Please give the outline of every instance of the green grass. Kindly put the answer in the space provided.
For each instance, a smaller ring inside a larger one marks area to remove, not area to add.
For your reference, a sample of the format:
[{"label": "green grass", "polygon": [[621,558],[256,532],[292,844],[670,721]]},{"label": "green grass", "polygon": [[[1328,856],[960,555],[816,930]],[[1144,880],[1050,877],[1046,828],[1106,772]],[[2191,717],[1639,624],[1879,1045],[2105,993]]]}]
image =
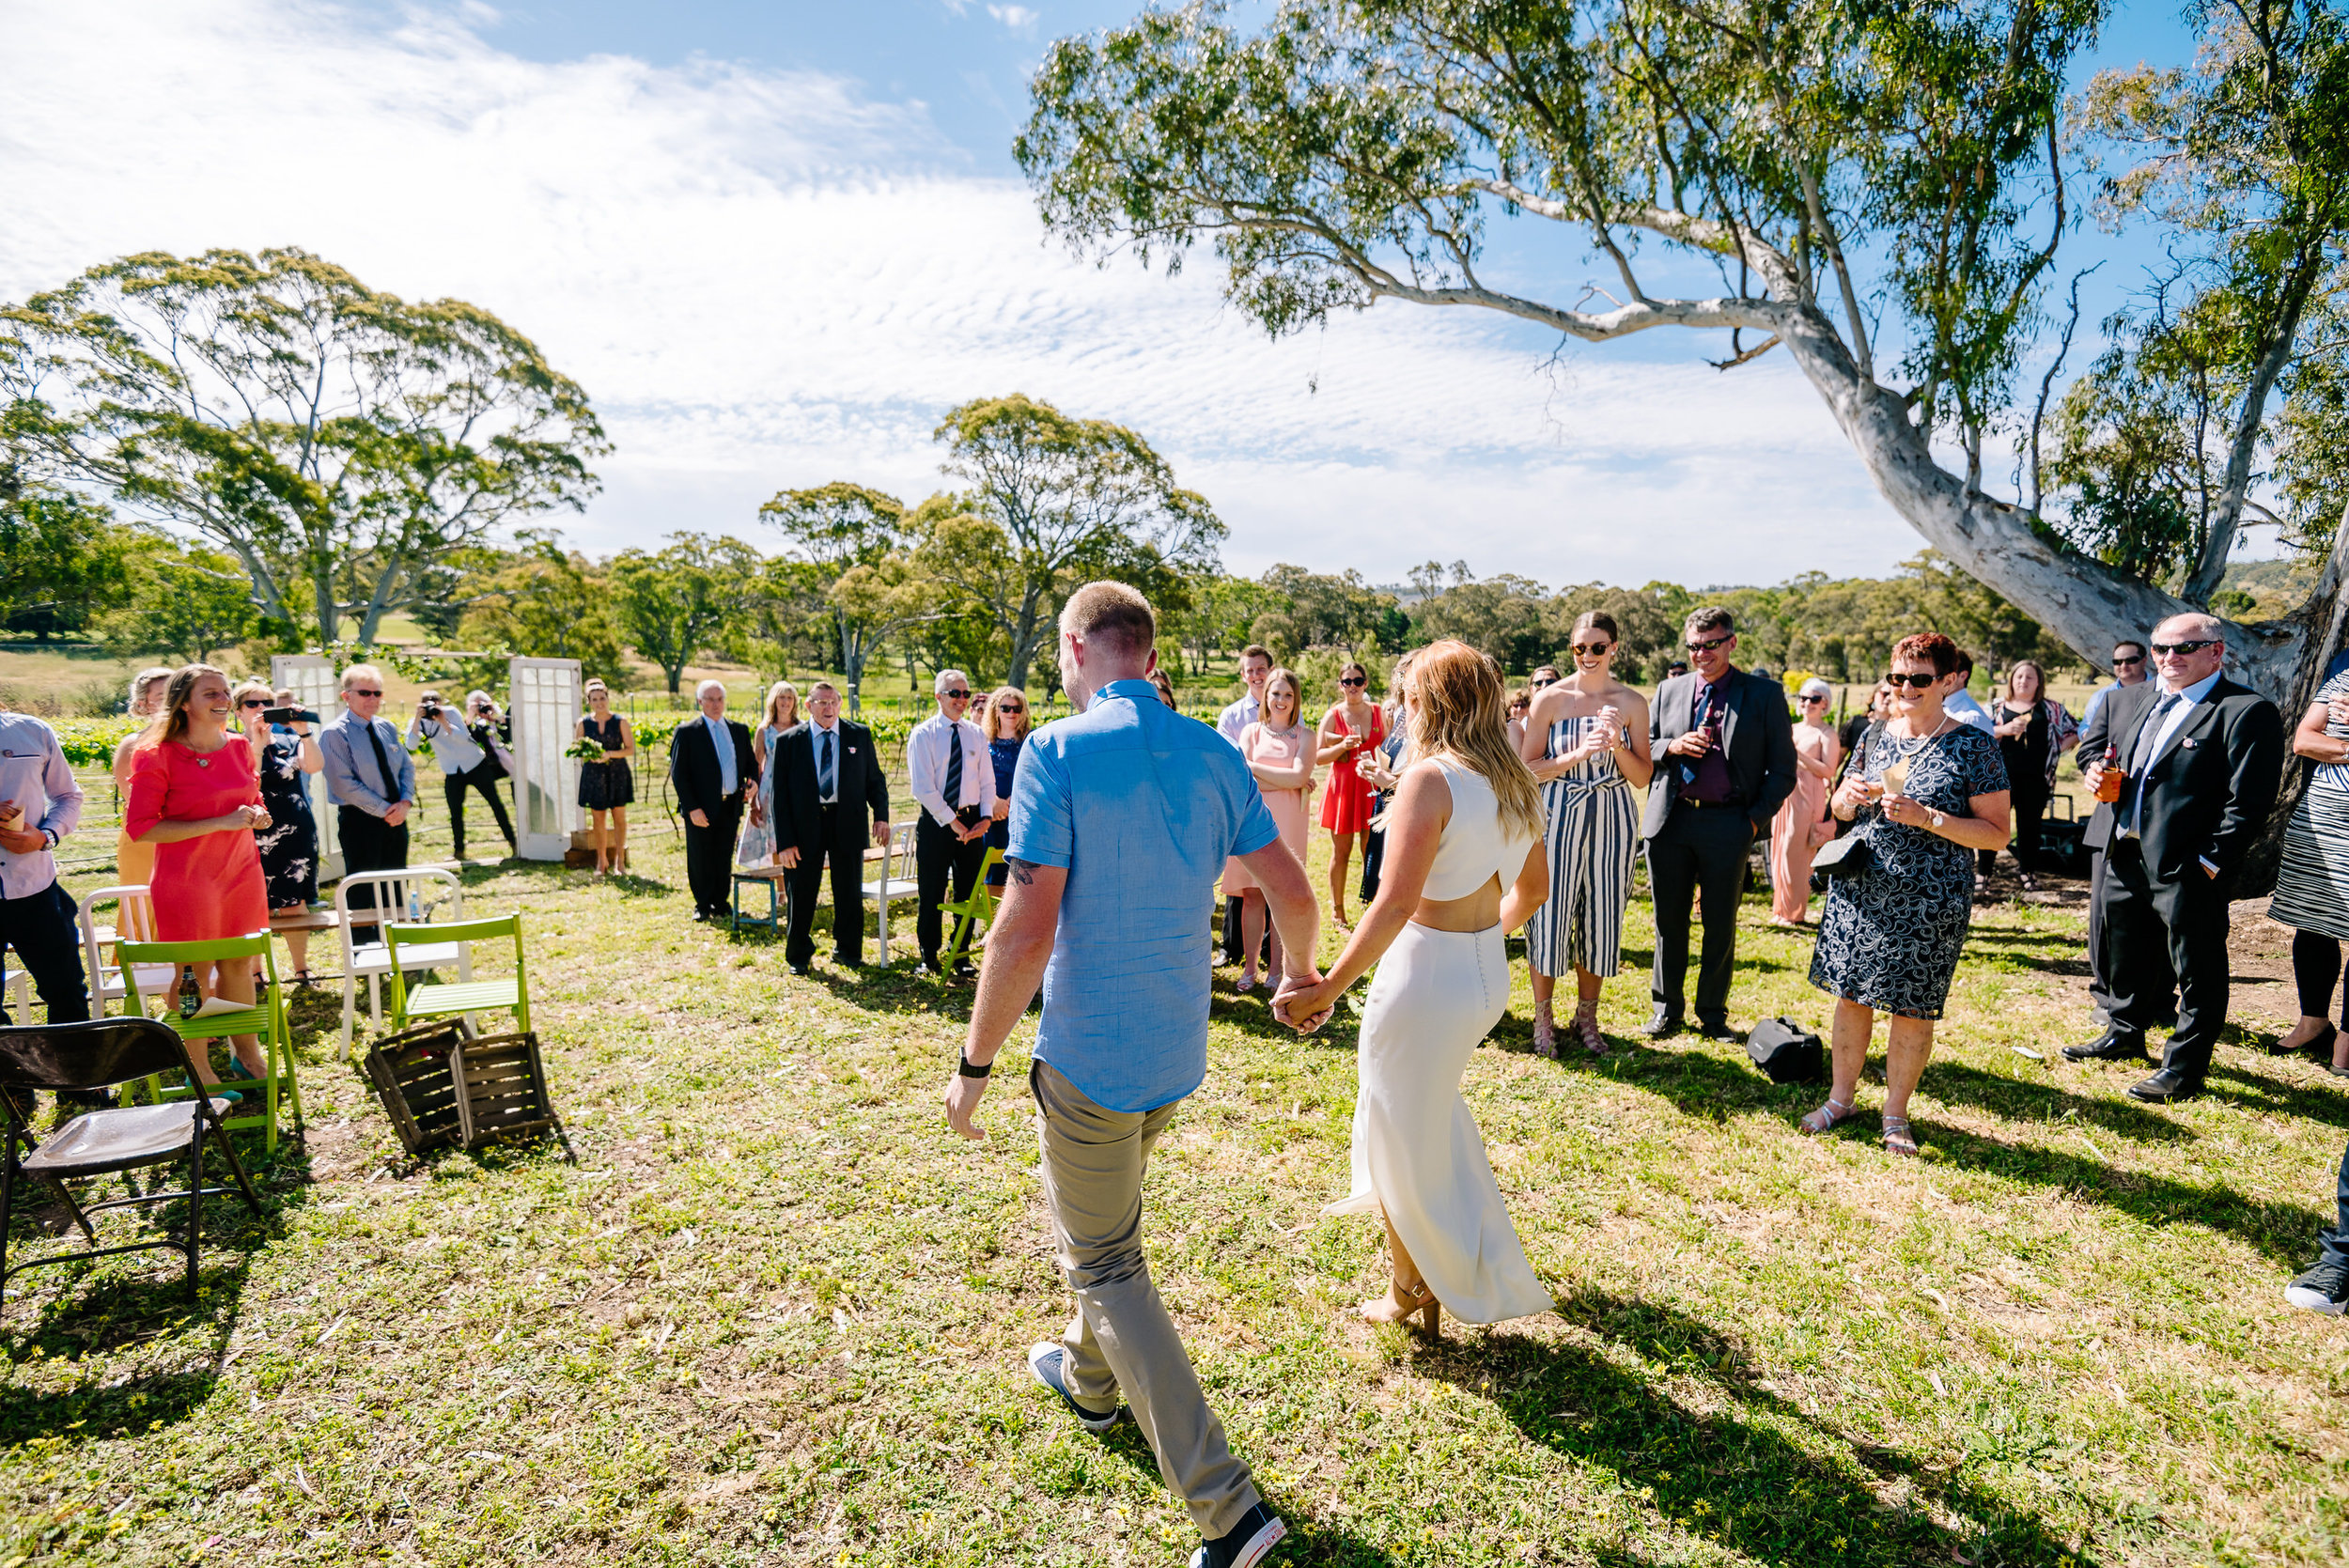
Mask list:
[{"label": "green grass", "polygon": [[[2055,908],[1985,908],[1915,1111],[1927,1157],[1897,1164],[1876,1146],[1872,1114],[1825,1141],[1792,1130],[1816,1093],[1771,1088],[1731,1048],[1688,1041],[1554,1064],[1530,1055],[1524,991],[1466,1083],[1520,1233],[1560,1313],[1427,1345],[1350,1316],[1384,1266],[1370,1225],[1316,1218],[1344,1185],[1354,1076],[1349,1024],[1300,1043],[1220,979],[1208,1079],[1160,1147],[1147,1192],[1151,1263],[1230,1435],[1296,1530],[1278,1561],[1321,1564],[2330,1562],[2344,1543],[2341,1405],[2349,1377],[2339,1325],[2282,1307],[2279,1287],[2311,1250],[2349,1111],[2327,1078],[2229,1044],[2204,1100],[2164,1110],[2125,1100],[2126,1073],[2053,1060],[2080,1032],[2077,917]],[[549,1146],[409,1162],[355,1072],[334,1062],[330,993],[299,1001],[311,1139],[268,1171],[260,1222],[212,1210],[225,1233],[190,1311],[161,1256],[25,1277],[0,1314],[0,1562],[919,1564],[1181,1563],[1192,1538],[1129,1428],[1103,1442],[1070,1424],[1026,1378],[1022,1352],[1069,1312],[1046,1250],[1017,1039],[986,1106],[987,1145],[953,1139],[938,1108],[970,999],[896,970],[791,980],[773,942],[692,927],[671,841],[639,835],[639,878],[601,885],[546,866],[468,873],[475,908],[530,910],[534,995],[576,1165]],[[1734,1014],[1825,1018],[1801,939],[1770,931],[1748,902]],[[1645,1015],[1643,976],[1610,983],[1604,1021],[1623,1040]],[[1630,961],[1647,957],[1645,903],[1634,906]]]}]

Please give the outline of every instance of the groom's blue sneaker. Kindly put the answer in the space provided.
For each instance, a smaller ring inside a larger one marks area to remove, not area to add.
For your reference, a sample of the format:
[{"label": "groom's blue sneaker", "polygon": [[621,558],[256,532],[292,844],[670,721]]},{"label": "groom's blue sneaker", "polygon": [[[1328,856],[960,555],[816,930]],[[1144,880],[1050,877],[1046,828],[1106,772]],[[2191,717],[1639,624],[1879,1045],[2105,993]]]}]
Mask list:
[{"label": "groom's blue sneaker", "polygon": [[1078,1404],[1068,1392],[1064,1380],[1065,1349],[1060,1343],[1039,1343],[1032,1346],[1028,1358],[1032,1373],[1037,1381],[1057,1394],[1063,1404],[1087,1431],[1104,1434],[1117,1425],[1122,1411],[1116,1408],[1105,1414],[1094,1412]]},{"label": "groom's blue sneaker", "polygon": [[1223,1537],[1205,1542],[1192,1555],[1190,1568],[1252,1568],[1263,1561],[1286,1533],[1284,1522],[1260,1499]]}]

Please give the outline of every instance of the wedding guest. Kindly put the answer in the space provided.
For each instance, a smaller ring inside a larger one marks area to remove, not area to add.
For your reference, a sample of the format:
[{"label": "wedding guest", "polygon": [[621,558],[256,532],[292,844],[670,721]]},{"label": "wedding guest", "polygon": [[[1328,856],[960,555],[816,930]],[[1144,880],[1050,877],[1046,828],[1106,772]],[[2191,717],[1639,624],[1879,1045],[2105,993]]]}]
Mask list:
[{"label": "wedding guest", "polygon": [[[1222,709],[1217,721],[1218,732],[1236,747],[1246,725],[1259,720],[1264,685],[1274,663],[1269,650],[1261,644],[1250,644],[1241,650],[1238,667],[1244,689],[1242,696]],[[1241,901],[1236,895],[1225,900],[1223,923],[1223,961],[1234,968],[1241,964]]]},{"label": "wedding guest", "polygon": [[1317,728],[1315,764],[1331,767],[1322,804],[1321,826],[1330,833],[1332,848],[1329,877],[1333,923],[1343,929],[1350,926],[1346,906],[1354,840],[1367,831],[1376,792],[1358,775],[1356,753],[1377,747],[1386,736],[1379,706],[1366,697],[1367,672],[1360,662],[1349,660],[1340,670],[1341,700],[1330,707]]},{"label": "wedding guest", "polygon": [[[324,726],[319,740],[329,798],[337,807],[337,836],[346,877],[362,872],[404,869],[408,864],[409,820],[416,795],[414,769],[398,728],[380,715],[385,686],[381,671],[361,663],[344,670],[341,680],[342,713]],[[374,909],[376,888],[369,885],[351,889],[348,902],[351,908]]]},{"label": "wedding guest", "polygon": [[1392,1264],[1388,1291],[1357,1309],[1375,1323],[1418,1318],[1426,1332],[1438,1331],[1442,1311],[1480,1325],[1551,1311],[1554,1303],[1525,1257],[1459,1084],[1471,1055],[1504,1012],[1511,986],[1503,937],[1531,917],[1549,891],[1541,805],[1531,772],[1506,741],[1501,675],[1490,658],[1455,640],[1430,644],[1414,666],[1404,692],[1414,739],[1388,830],[1392,837],[1380,893],[1325,979],[1284,993],[1278,1005],[1284,1020],[1310,1025],[1376,962],[1359,1036],[1360,1081],[1353,1120],[1350,1195],[1325,1207],[1324,1215],[1380,1215]]},{"label": "wedding guest", "polygon": [[1686,660],[1674,659],[1668,664],[1666,678],[1671,679],[1687,675],[1689,672],[1689,667]]},{"label": "wedding guest", "polygon": [[[262,802],[253,747],[232,729],[231,687],[225,674],[200,662],[177,670],[135,754],[125,824],[135,840],[159,846],[150,888],[157,939],[164,942],[218,940],[268,931],[267,888],[255,831],[272,825]],[[255,1001],[255,968],[249,959],[193,966],[204,994],[248,1005]],[[256,1034],[240,1034],[230,1040],[237,1078],[260,1079],[267,1070]],[[216,1085],[206,1038],[185,1041],[190,1065],[203,1086]]]},{"label": "wedding guest", "polygon": [[1359,893],[1365,906],[1377,894],[1386,839],[1378,818],[1392,802],[1402,765],[1401,757],[1408,745],[1408,727],[1402,706],[1402,684],[1417,656],[1417,649],[1403,653],[1393,667],[1386,701],[1382,705],[1382,718],[1388,734],[1376,750],[1357,756],[1357,773],[1378,793],[1374,803],[1373,825],[1364,835],[1363,872]]},{"label": "wedding guest", "polygon": [[[2330,1022],[2330,1005],[2336,985],[2344,981],[2341,943],[2349,940],[2349,652],[2336,658],[2292,737],[2293,753],[2314,766],[2285,830],[2276,889],[2268,917],[2295,930],[2292,951],[2300,1017],[2275,1048],[2280,1053],[2308,1048],[2329,1057],[2333,1073],[2349,1077],[2349,1032]],[[2349,984],[2342,984],[2344,1024],[2349,1024]],[[2349,1245],[2349,1227],[2340,1239]]]},{"label": "wedding guest", "polygon": [[1774,924],[1798,928],[1807,923],[1812,860],[1817,849],[1834,835],[1827,814],[1827,795],[1842,755],[1836,736],[1826,722],[1832,691],[1825,681],[1814,677],[1802,683],[1796,701],[1802,719],[1794,728],[1797,771],[1795,786],[1772,821],[1770,857]]},{"label": "wedding guest", "polygon": [[[2063,706],[2046,694],[2044,670],[2032,660],[2019,660],[2008,670],[2002,689],[1990,710],[1993,735],[1997,737],[2010,785],[2014,835],[2011,847],[2025,891],[2036,891],[2043,818],[2053,795],[2058,758],[2078,742],[2078,730]],[[1998,851],[1989,848],[1977,857],[1976,891],[1983,891],[1986,876],[1995,866]]]},{"label": "wedding guest", "polygon": [[1506,712],[1507,718],[1506,734],[1512,749],[1521,752],[1526,727],[1526,722],[1532,699],[1533,691],[1547,688],[1530,688],[1512,691],[1508,694]]},{"label": "wedding guest", "polygon": [[[2063,1048],[2066,1060],[2143,1061],[2145,1033],[2175,1001],[2176,1019],[2159,1069],[2128,1090],[2133,1098],[2161,1104],[2200,1094],[2229,1002],[2229,904],[2237,876],[2273,809],[2284,752],[2284,725],[2273,703],[2224,675],[2225,627],[2217,617],[2199,612],[2169,617],[2150,639],[2159,680],[2113,695],[2103,715],[2117,741],[2124,783],[2114,809],[2104,890],[2103,929],[2113,1001],[2106,1032],[2089,1045]],[[2103,780],[2102,759],[2092,758],[2084,773],[2092,793]]]},{"label": "wedding guest", "polygon": [[1648,785],[1655,770],[1649,751],[1649,706],[1642,693],[1616,678],[1611,666],[1622,641],[1612,615],[1595,611],[1582,613],[1569,633],[1575,673],[1537,695],[1517,751],[1540,785],[1545,813],[1548,894],[1528,925],[1526,940],[1534,1007],[1533,1046],[1545,1057],[1558,1054],[1552,996],[1558,979],[1572,971],[1577,988],[1575,1029],[1581,1048],[1595,1056],[1609,1049],[1596,1019],[1603,981],[1618,971],[1625,911],[1631,894],[1640,823],[1632,789]]},{"label": "wedding guest", "polygon": [[1529,683],[1531,691],[1537,691],[1557,683],[1562,677],[1559,668],[1554,665],[1547,664],[1535,667]]},{"label": "wedding guest", "polygon": [[[231,697],[238,722],[252,752],[261,802],[270,825],[254,831],[263,876],[266,904],[270,914],[305,914],[318,894],[318,828],[307,791],[307,779],[323,771],[324,758],[305,722],[293,720],[281,734],[263,716],[276,703],[273,691],[262,682],[245,680],[232,689]],[[310,979],[307,962],[308,930],[290,925],[283,932],[296,980],[306,984]]]},{"label": "wedding guest", "polygon": [[[2103,928],[2104,889],[2114,815],[2110,804],[2097,801],[2083,831],[2081,842],[2089,856],[2089,907],[2087,932],[2091,974],[2089,986],[2092,1015],[2098,1025],[2108,1024],[2113,1001],[2107,947]],[[2147,680],[2148,664],[2142,643],[2131,638],[2115,643],[2111,658],[2116,684],[2100,689],[2087,705],[2079,732],[2079,756],[2083,776],[2090,762],[2105,757],[2115,739],[2109,729],[2110,698]],[[2175,1024],[2173,1010],[2160,1019],[2165,1027]]]},{"label": "wedding guest", "polygon": [[1655,1013],[1645,1032],[1650,1038],[1665,1038],[1682,1030],[1691,911],[1701,891],[1703,932],[1696,1000],[1699,1032],[1721,1041],[1743,1038],[1727,1022],[1728,995],[1735,964],[1735,919],[1751,844],[1793,789],[1796,771],[1791,722],[1781,684],[1737,669],[1731,660],[1737,645],[1734,619],[1726,609],[1706,605],[1688,613],[1683,638],[1695,664],[1693,675],[1669,679],[1659,688],[1650,720],[1650,745],[1660,777],[1647,794],[1642,825],[1657,929],[1652,980]]},{"label": "wedding guest", "polygon": [[[995,788],[995,804],[986,842],[988,847],[1007,852],[1010,798],[1018,762],[1030,736],[1031,719],[1027,697],[1021,688],[1003,686],[990,696],[981,726],[987,738]],[[1008,877],[1007,863],[1000,858],[988,869],[988,885],[999,894]]]},{"label": "wedding guest", "polygon": [[468,792],[477,792],[486,801],[512,856],[518,851],[513,828],[494,784],[506,772],[474,736],[463,716],[445,704],[436,691],[422,691],[405,739],[408,746],[428,742],[443,776],[444,797],[450,819],[454,859],[465,859],[464,804]]},{"label": "wedding guest", "polygon": [[[118,829],[116,846],[117,885],[144,887],[150,882],[155,857],[155,846],[134,842],[124,826]],[[174,670],[158,666],[142,670],[131,677],[126,712],[134,719],[150,720]],[[112,775],[117,800],[127,800],[132,757],[144,727],[118,741],[112,759]],[[144,917],[136,905],[128,905],[118,914],[118,929],[133,939],[152,939],[152,932],[143,927]]]},{"label": "wedding guest", "polygon": [[[1303,726],[1301,684],[1293,672],[1276,667],[1266,679],[1260,719],[1243,730],[1238,748],[1255,780],[1266,805],[1280,831],[1281,838],[1302,866],[1308,850],[1307,800],[1314,774],[1314,734]],[[1257,953],[1270,914],[1264,892],[1252,876],[1246,859],[1236,856],[1227,860],[1221,883],[1227,898],[1237,893],[1242,902],[1243,974],[1235,984],[1236,994],[1251,991],[1257,986]],[[1277,970],[1283,963],[1278,928],[1270,936],[1271,963]]]},{"label": "wedding guest", "polygon": [[1810,972],[1811,983],[1837,997],[1832,1028],[1832,1088],[1826,1103],[1799,1123],[1805,1133],[1826,1133],[1852,1114],[1878,1010],[1889,1015],[1882,1137],[1887,1152],[1905,1157],[1920,1152],[1906,1107],[1931,1055],[1933,1036],[1968,931],[1972,904],[1969,851],[2006,841],[2009,808],[2007,782],[1995,740],[1948,713],[1943,704],[1958,685],[1957,648],[1946,636],[1931,632],[1903,638],[1891,654],[1892,716],[1865,737],[1868,748],[1833,795],[1833,809],[1868,846],[1864,869],[1830,880]]},{"label": "wedding guest", "polygon": [[1152,682],[1161,701],[1167,707],[1179,709],[1174,687],[1162,667],[1153,672]]},{"label": "wedding guest", "polygon": [[589,813],[596,855],[595,875],[601,877],[627,872],[627,807],[634,801],[632,760],[636,753],[636,738],[628,717],[613,712],[609,689],[601,679],[589,679],[583,690],[588,709],[574,725],[574,740],[588,740],[601,748],[603,761],[583,761],[577,789],[577,803]]},{"label": "wedding guest", "polygon": [[2337,1223],[2319,1232],[2319,1253],[2316,1265],[2289,1281],[2284,1294],[2287,1304],[2333,1317],[2342,1315],[2349,1303],[2349,1151],[2345,1151],[2337,1178]]},{"label": "wedding guest", "polygon": [[[920,806],[915,841],[918,890],[916,922],[923,969],[942,976],[943,913],[939,907],[951,884],[955,901],[968,900],[982,862],[996,801],[992,768],[983,731],[965,718],[972,694],[968,677],[959,670],[944,669],[933,677],[937,712],[914,728],[906,751],[910,790]],[[971,972],[967,958],[957,958],[956,975]]]},{"label": "wedding guest", "polygon": [[705,678],[696,688],[700,717],[681,724],[671,739],[670,783],[685,822],[685,845],[688,880],[696,907],[695,921],[714,923],[727,919],[731,902],[733,855],[743,815],[757,784],[748,728],[725,716],[727,694],[723,682]]},{"label": "wedding guest", "polygon": [[1041,1150],[1042,1187],[1057,1259],[1076,1299],[1077,1315],[1063,1335],[1030,1349],[1030,1371],[1089,1432],[1107,1433],[1117,1423],[1120,1389],[1167,1487],[1184,1499],[1204,1540],[1192,1568],[1254,1568],[1284,1533],[1211,1412],[1143,1255],[1143,1185],[1150,1157],[1184,1099],[1205,1081],[1212,954],[1199,939],[1225,859],[1238,852],[1267,894],[1289,968],[1284,986],[1315,983],[1315,912],[1310,887],[1236,751],[1162,706],[1147,677],[1154,661],[1155,616],[1141,594],[1106,581],[1077,589],[1058,618],[1060,676],[1078,713],[1039,731],[1017,772],[1011,824],[1012,884],[989,940],[958,1068],[944,1097],[949,1126],[969,1140],[987,1136],[972,1122],[997,1053],[1042,981],[1045,1003],[1028,1073]]},{"label": "wedding guest", "polygon": [[762,800],[771,805],[772,793],[770,776],[774,741],[802,720],[800,692],[790,681],[778,679],[767,691],[761,722],[753,733],[754,754],[761,782]]},{"label": "wedding guest", "polygon": [[[516,768],[511,750],[511,718],[502,712],[489,691],[476,690],[467,693],[465,707],[467,733],[485,754],[483,793],[496,799],[495,784],[503,780],[506,796],[511,794]],[[507,835],[510,846],[514,841],[510,831]]]},{"label": "wedding guest", "polygon": [[2141,683],[2147,678],[2148,669],[2144,644],[2136,639],[2123,639],[2114,644],[2109,658],[2114,680],[2112,684],[2100,687],[2090,696],[2080,722],[2083,730],[2097,720],[2104,704],[2112,693]]},{"label": "wedding guest", "polygon": [[849,970],[861,968],[864,923],[862,874],[864,843],[885,850],[891,842],[890,801],[883,766],[870,729],[840,717],[841,693],[827,680],[812,686],[807,695],[807,720],[778,739],[772,833],[790,901],[785,959],[795,975],[807,976],[814,956],[813,922],[829,862],[833,903],[834,962]]},{"label": "wedding guest", "polygon": [[1957,652],[1956,682],[1944,706],[1949,716],[1990,735],[1993,725],[1989,714],[1967,689],[1974,670],[1971,655],[1961,647]]},{"label": "wedding guest", "polygon": [[[89,1017],[87,988],[76,922],[79,908],[58,880],[54,850],[78,826],[86,800],[53,728],[44,720],[0,709],[0,942],[14,950],[18,962],[31,977],[50,1024],[85,1021]],[[102,1093],[65,1092],[59,1101],[69,1109],[106,1103]],[[29,1025],[31,1018],[14,1019],[0,1011],[0,1020]],[[133,939],[152,939],[151,932],[139,932]]]}]

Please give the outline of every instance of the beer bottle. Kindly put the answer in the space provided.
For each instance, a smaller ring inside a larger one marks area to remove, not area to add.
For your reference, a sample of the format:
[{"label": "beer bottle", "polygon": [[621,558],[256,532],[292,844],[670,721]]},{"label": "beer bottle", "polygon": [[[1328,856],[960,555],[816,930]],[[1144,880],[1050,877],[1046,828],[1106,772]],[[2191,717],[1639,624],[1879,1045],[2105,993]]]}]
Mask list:
[{"label": "beer bottle", "polygon": [[2123,780],[2120,768],[2120,756],[2117,742],[2108,742],[2102,762],[2102,768],[2095,794],[2097,800],[2106,803],[2117,802],[2121,797]]},{"label": "beer bottle", "polygon": [[201,988],[191,966],[183,965],[183,972],[178,990],[178,1006],[182,1018],[194,1018],[200,1010],[203,1000]]}]

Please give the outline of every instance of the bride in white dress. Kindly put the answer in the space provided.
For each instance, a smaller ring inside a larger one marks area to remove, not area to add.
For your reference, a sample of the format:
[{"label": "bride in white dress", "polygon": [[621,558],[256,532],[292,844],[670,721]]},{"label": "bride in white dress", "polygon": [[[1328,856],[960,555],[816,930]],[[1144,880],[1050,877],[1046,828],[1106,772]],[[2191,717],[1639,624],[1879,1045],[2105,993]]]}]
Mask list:
[{"label": "bride in white dress", "polygon": [[1424,1330],[1437,1331],[1443,1309],[1470,1323],[1492,1323],[1552,1310],[1552,1298],[1534,1275],[1510,1220],[1459,1083],[1473,1050],[1504,1011],[1511,986],[1502,936],[1524,923],[1548,895],[1538,787],[1506,736],[1502,675],[1491,660],[1462,643],[1443,640],[1422,652],[1404,683],[1411,756],[1385,818],[1386,856],[1378,893],[1323,982],[1282,996],[1279,1015],[1311,1028],[1362,972],[1378,963],[1361,1020],[1350,1196],[1325,1208],[1325,1214],[1383,1213],[1393,1266],[1388,1295],[1361,1303],[1362,1316],[1385,1323],[1418,1316]]}]

